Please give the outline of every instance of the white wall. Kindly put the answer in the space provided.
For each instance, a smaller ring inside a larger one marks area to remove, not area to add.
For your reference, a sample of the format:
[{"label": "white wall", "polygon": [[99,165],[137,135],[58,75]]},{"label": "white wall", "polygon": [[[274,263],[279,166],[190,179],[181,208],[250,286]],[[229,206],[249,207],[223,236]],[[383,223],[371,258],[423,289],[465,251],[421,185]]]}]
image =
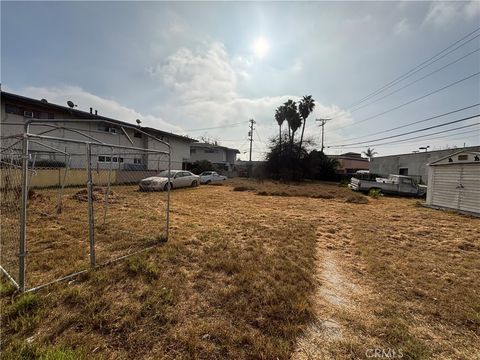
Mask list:
[{"label": "white wall", "polygon": [[[73,130],[80,131],[102,142],[109,144],[147,148],[164,151],[169,151],[167,146],[143,134],[141,138],[134,137],[135,129],[124,128],[133,143],[125,135],[120,126],[111,125],[107,123],[97,122],[86,123],[82,122],[71,123],[67,122],[58,124]],[[129,165],[132,170],[135,166],[135,159],[141,159],[142,163],[147,165],[149,171],[168,168],[168,156],[140,151],[126,150],[92,145],[92,168],[97,169],[107,169],[111,166],[115,169],[122,169]],[[45,140],[40,141],[45,144],[72,154],[71,168],[82,168],[86,167],[85,157],[86,145],[67,141]],[[161,135],[164,141],[170,142],[172,158],[172,169],[182,169],[182,163],[190,158],[190,142],[171,136]],[[23,133],[25,121],[29,119],[17,114],[5,113],[5,104],[2,100],[1,113],[1,135],[4,136]],[[38,154],[36,159],[48,159],[66,161],[66,156],[55,152],[30,141],[29,149],[33,151],[52,152],[48,154]],[[56,129],[44,135],[76,140],[90,140],[84,136],[78,133],[62,129]],[[30,133],[38,134],[51,128],[43,126],[31,126]],[[117,157],[117,162],[111,163],[98,161],[98,156]],[[68,114],[53,111],[55,119],[68,119]],[[102,126],[110,126],[117,129],[116,135],[102,130]],[[11,122],[18,123],[18,125],[4,125],[5,122]],[[156,133],[152,135],[159,137],[161,133]],[[123,158],[123,163],[118,162],[119,158]]]}]

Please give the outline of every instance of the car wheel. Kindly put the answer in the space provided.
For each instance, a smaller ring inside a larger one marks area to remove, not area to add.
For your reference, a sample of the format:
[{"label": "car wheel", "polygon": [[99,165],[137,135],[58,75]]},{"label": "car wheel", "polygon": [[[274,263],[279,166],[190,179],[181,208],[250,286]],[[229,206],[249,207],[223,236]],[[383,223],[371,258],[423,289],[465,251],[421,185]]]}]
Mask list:
[{"label": "car wheel", "polygon": [[197,187],[198,186],[198,182],[195,180],[194,180],[191,185],[191,187]]},{"label": "car wheel", "polygon": [[170,188],[170,190],[174,188],[173,187],[171,183],[167,183],[166,185],[165,183],[164,190],[164,191],[168,191]]},{"label": "car wheel", "polygon": [[211,182],[211,180],[207,180],[206,183],[206,184],[210,184]]}]

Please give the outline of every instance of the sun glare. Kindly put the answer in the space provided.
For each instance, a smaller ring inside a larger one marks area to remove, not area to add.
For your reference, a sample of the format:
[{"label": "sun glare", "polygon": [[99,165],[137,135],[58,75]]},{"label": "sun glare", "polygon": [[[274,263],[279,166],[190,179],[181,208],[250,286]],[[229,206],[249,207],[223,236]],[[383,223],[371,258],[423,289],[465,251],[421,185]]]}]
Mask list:
[{"label": "sun glare", "polygon": [[269,48],[269,45],[266,39],[262,37],[258,37],[254,42],[252,46],[252,49],[256,57],[261,59],[261,58],[265,57],[268,52]]}]

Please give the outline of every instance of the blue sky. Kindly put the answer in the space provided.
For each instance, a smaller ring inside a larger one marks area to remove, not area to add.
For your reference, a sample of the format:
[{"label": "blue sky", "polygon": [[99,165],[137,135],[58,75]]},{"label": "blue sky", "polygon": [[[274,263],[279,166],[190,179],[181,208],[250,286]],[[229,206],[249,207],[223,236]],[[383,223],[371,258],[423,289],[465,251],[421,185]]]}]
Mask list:
[{"label": "blue sky", "polygon": [[[91,105],[101,114],[132,122],[138,117],[147,125],[199,138],[215,139],[224,145],[247,150],[248,119],[253,117],[257,122],[254,147],[256,160],[263,156],[267,140],[278,132],[273,116],[275,108],[290,98],[296,99],[310,93],[318,103],[315,112],[308,120],[306,134],[319,142],[320,131],[313,118],[336,116],[326,125],[326,144],[330,146],[355,142],[355,138],[453,110],[480,102],[480,77],[476,76],[429,97],[368,121],[362,120],[480,71],[479,51],[425,79],[363,109],[352,112],[348,106],[401,75],[479,26],[480,22],[480,2],[277,2],[259,3],[181,2],[1,2],[1,89],[62,104],[71,99],[86,111]],[[429,145],[434,148],[480,144],[479,126],[440,135],[435,138],[395,144],[374,146],[381,155],[417,150],[419,146]],[[479,48],[479,37],[379,96],[384,95]],[[480,112],[478,107],[386,134],[400,133],[465,117]],[[363,151],[364,147],[338,148],[328,148],[326,152]],[[451,126],[441,127],[437,131],[479,122],[475,119]],[[199,130],[227,124],[237,125],[215,129]],[[370,136],[361,140],[375,139],[382,136]],[[255,47],[259,40],[264,45]]]}]

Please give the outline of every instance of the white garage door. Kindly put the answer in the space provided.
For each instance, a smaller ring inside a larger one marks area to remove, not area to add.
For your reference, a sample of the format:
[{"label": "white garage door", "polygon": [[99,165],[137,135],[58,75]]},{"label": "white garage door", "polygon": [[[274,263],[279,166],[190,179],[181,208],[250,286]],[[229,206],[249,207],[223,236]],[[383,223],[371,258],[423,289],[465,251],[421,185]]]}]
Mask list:
[{"label": "white garage door", "polygon": [[459,208],[460,193],[458,188],[460,179],[460,165],[440,165],[436,166],[433,166],[433,183],[432,205],[457,209]]},{"label": "white garage door", "polygon": [[461,210],[473,212],[480,213],[480,164],[462,164],[461,167],[462,167],[460,184],[461,184],[460,195],[459,209]]}]

